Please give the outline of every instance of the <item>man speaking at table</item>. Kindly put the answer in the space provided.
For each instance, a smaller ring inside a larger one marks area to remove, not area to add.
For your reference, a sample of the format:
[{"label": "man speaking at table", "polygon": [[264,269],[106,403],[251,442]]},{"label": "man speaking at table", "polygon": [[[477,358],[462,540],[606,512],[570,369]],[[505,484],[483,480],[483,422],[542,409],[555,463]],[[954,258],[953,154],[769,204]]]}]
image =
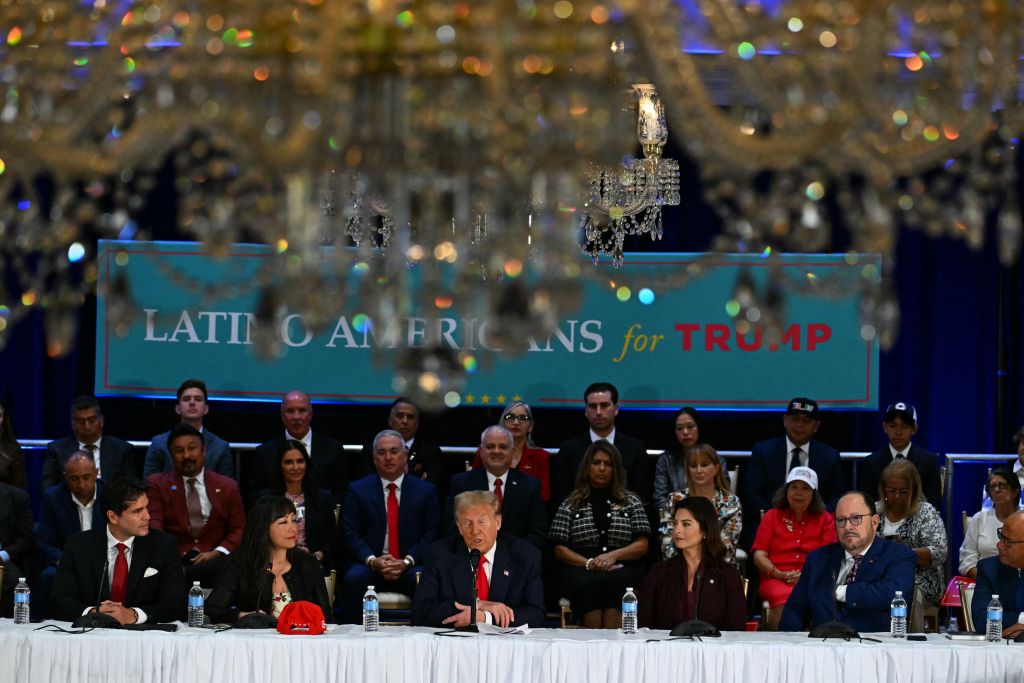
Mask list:
[{"label": "man speaking at table", "polygon": [[71,621],[88,612],[97,611],[109,615],[122,624],[175,621],[183,617],[187,592],[181,563],[173,536],[149,528],[148,500],[142,483],[129,479],[118,479],[104,487],[103,501],[106,524],[69,537],[54,581],[51,606],[55,619]]},{"label": "man speaking at table", "polygon": [[911,549],[897,543],[886,541],[876,534],[881,519],[874,511],[873,501],[862,491],[845,493],[838,501],[835,520],[839,542],[824,546],[808,554],[799,579],[785,606],[780,622],[780,631],[803,631],[809,621],[811,627],[830,622],[842,622],[857,631],[876,632],[889,630],[890,604],[897,590],[901,590],[909,603],[913,593],[916,556]]},{"label": "man speaking at table", "polygon": [[454,498],[455,516],[459,533],[431,545],[424,554],[424,568],[413,602],[413,625],[462,628],[469,625],[473,583],[471,552],[479,552],[476,586],[478,598],[476,620],[504,627],[526,624],[532,627],[542,627],[545,615],[540,568],[540,552],[530,544],[517,538],[498,534],[501,527],[501,516],[497,497],[489,491],[465,491]]}]

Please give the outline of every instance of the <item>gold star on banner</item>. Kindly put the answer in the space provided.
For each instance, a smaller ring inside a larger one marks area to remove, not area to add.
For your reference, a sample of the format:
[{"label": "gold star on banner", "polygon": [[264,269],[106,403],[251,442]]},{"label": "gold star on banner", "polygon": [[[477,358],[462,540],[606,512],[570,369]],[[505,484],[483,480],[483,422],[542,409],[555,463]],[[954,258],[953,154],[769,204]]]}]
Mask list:
[{"label": "gold star on banner", "polygon": [[500,404],[505,404],[506,402],[506,396],[503,394],[499,394],[496,398],[497,402]]},{"label": "gold star on banner", "polygon": [[518,394],[516,394],[512,396],[512,401],[522,401],[522,397]]},{"label": "gold star on banner", "polygon": [[489,404],[490,402],[490,397],[488,394],[484,394],[481,398],[481,402],[485,404]]},{"label": "gold star on banner", "polygon": [[471,394],[466,394],[464,398],[465,403],[470,404],[474,403],[475,401],[475,397]]}]

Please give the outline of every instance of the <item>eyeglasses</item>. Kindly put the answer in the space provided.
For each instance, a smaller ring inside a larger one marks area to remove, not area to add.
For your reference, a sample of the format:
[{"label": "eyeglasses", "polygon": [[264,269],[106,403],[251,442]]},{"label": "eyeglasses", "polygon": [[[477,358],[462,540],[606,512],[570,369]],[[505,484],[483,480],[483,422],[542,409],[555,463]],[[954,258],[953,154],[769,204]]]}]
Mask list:
[{"label": "eyeglasses", "polygon": [[855,515],[851,515],[847,517],[839,517],[835,518],[835,523],[838,528],[843,528],[849,522],[852,526],[856,527],[860,525],[864,519],[864,518],[870,516],[865,514],[859,514]]},{"label": "eyeglasses", "polygon": [[1005,536],[1001,528],[997,532],[997,536],[1000,542],[1007,546],[1012,546],[1024,543],[1024,540],[1012,540]]},{"label": "eyeglasses", "polygon": [[1003,490],[1010,489],[1009,484],[1002,482],[993,482],[988,485],[989,491]]},{"label": "eyeglasses", "polygon": [[526,423],[531,421],[531,417],[525,414],[519,415],[508,413],[503,418],[504,421],[509,422],[515,422]]},{"label": "eyeglasses", "polygon": [[901,497],[909,495],[910,491],[909,489],[905,488],[898,489],[885,487],[887,488],[883,488],[883,492],[886,496],[891,497]]}]

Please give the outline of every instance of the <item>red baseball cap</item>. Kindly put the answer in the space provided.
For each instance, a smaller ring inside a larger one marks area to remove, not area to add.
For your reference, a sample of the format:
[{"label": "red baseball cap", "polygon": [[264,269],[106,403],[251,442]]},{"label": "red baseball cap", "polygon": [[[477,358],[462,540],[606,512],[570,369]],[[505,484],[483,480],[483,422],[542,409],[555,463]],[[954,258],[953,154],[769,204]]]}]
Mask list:
[{"label": "red baseball cap", "polygon": [[326,623],[322,609],[314,603],[307,601],[296,601],[288,604],[282,611],[277,621],[277,632],[288,635],[315,635],[324,633],[326,629]]}]

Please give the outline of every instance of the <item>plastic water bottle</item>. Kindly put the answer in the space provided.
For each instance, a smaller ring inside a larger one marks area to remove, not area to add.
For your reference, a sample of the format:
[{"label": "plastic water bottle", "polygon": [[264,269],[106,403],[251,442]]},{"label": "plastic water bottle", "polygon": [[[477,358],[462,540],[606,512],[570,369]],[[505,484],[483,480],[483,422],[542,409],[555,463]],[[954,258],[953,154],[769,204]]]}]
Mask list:
[{"label": "plastic water bottle", "polygon": [[199,581],[194,581],[193,585],[188,594],[188,626],[193,627],[201,627],[204,623],[204,609],[205,597]]},{"label": "plastic water bottle", "polygon": [[947,628],[947,633],[952,633],[959,632],[958,618],[954,615],[951,615],[949,621]]},{"label": "plastic water bottle", "polygon": [[990,642],[998,642],[1002,640],[1002,633],[1003,627],[1002,623],[1003,615],[1003,609],[998,594],[993,594],[986,611],[986,640]]},{"label": "plastic water bottle", "polygon": [[25,578],[20,578],[14,590],[14,623],[22,625],[30,623],[30,590]]},{"label": "plastic water bottle", "polygon": [[903,596],[902,591],[896,591],[895,596],[891,603],[891,608],[890,633],[893,638],[905,639],[907,635],[907,603]]},{"label": "plastic water bottle", "polygon": [[627,634],[633,634],[637,633],[637,618],[638,600],[632,587],[627,587],[626,592],[622,599],[622,633]]},{"label": "plastic water bottle", "polygon": [[362,620],[364,632],[375,632],[379,630],[379,600],[373,585],[368,585],[367,590],[362,598],[363,604]]}]

